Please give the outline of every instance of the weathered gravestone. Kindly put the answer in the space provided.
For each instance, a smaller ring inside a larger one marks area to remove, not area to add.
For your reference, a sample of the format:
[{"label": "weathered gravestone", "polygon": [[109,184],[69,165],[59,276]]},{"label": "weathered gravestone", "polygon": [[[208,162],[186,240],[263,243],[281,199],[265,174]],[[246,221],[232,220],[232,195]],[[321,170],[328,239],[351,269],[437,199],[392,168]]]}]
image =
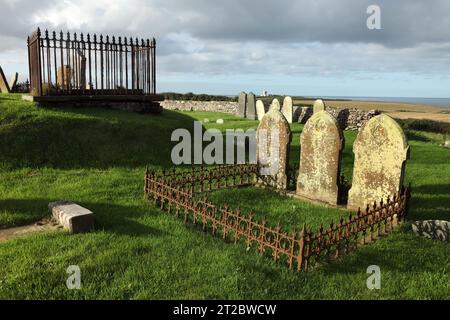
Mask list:
[{"label": "weathered gravestone", "polygon": [[0,68],[0,93],[10,93],[10,88],[6,78],[1,67]]},{"label": "weathered gravestone", "polygon": [[284,116],[288,122],[288,123],[292,123],[293,121],[293,101],[291,97],[288,96],[284,98],[283,105],[281,111]]},{"label": "weathered gravestone", "polygon": [[291,139],[291,134],[289,124],[282,114],[279,109],[279,103],[271,106],[269,110],[264,116],[261,121],[257,131],[257,157],[258,163],[261,167],[261,178],[260,183],[279,189],[286,190],[288,185],[287,173],[289,150]]},{"label": "weathered gravestone", "polygon": [[11,92],[14,92],[15,91],[18,79],[18,74],[16,71],[11,78],[10,82],[9,83],[9,87]]},{"label": "weathered gravestone", "polygon": [[241,92],[238,99],[238,116],[243,117],[247,116],[246,115],[247,96],[248,95],[244,92]]},{"label": "weathered gravestone", "polygon": [[68,88],[71,84],[71,70],[70,66],[66,65],[58,67],[57,74],[57,85],[62,88]]},{"label": "weathered gravestone", "polygon": [[307,198],[324,202],[334,205],[338,202],[341,154],[344,143],[343,135],[336,119],[324,110],[316,113],[308,120],[303,129],[301,135],[301,144],[300,167],[297,183],[297,189],[296,194]]},{"label": "weathered gravestone", "polygon": [[265,108],[263,102],[260,100],[259,99],[256,103],[256,111],[258,120],[261,121],[265,114]]},{"label": "weathered gravestone", "polygon": [[256,104],[256,98],[254,94],[255,93],[250,92],[247,96],[246,114],[246,118],[253,119],[253,120],[257,119]]},{"label": "weathered gravestone", "polygon": [[325,105],[323,100],[322,99],[318,99],[314,102],[313,107],[313,112],[314,114],[320,111],[324,111],[325,109]]},{"label": "weathered gravestone", "polygon": [[352,186],[349,191],[348,200],[348,209],[352,210],[365,209],[368,204],[372,205],[375,202],[385,201],[390,197],[399,192],[403,183],[404,173],[406,161],[409,156],[409,146],[403,131],[396,121],[384,114],[381,114],[372,118],[363,126],[356,139],[353,146],[353,150],[355,157],[352,182]]},{"label": "weathered gravestone", "polygon": [[281,108],[279,100],[275,98],[272,102],[270,106],[269,110],[273,108],[276,110],[281,111]]}]

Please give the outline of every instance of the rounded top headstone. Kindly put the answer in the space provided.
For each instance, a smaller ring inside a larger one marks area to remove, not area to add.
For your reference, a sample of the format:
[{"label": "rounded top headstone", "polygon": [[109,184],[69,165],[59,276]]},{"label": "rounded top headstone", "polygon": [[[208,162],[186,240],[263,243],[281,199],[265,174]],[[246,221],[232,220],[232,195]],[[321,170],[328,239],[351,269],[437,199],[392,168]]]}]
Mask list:
[{"label": "rounded top headstone", "polygon": [[322,99],[319,99],[315,100],[315,101],[313,105],[313,113],[314,113],[325,110],[325,105],[323,100]]}]

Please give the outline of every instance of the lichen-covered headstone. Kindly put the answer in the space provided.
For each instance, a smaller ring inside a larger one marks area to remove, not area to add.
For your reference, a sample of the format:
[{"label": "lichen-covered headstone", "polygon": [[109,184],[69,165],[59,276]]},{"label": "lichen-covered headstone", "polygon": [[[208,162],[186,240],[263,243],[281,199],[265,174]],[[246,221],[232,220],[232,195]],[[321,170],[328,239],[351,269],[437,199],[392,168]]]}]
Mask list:
[{"label": "lichen-covered headstone", "polygon": [[259,182],[272,187],[283,190],[287,189],[288,184],[287,173],[289,152],[289,148],[291,140],[291,133],[289,124],[279,109],[279,103],[277,104],[272,104],[269,110],[262,119],[257,130],[257,157],[258,163],[261,167],[261,179]]},{"label": "lichen-covered headstone", "polygon": [[293,122],[293,101],[291,97],[287,96],[284,98],[283,105],[281,111],[282,113],[285,117],[289,124]]},{"label": "lichen-covered headstone", "polygon": [[341,154],[344,143],[343,135],[336,119],[325,111],[321,111],[314,114],[307,122],[302,131],[301,142],[300,168],[297,183],[297,189],[296,194],[307,198],[324,202],[334,205],[338,202]]},{"label": "lichen-covered headstone", "polygon": [[405,165],[409,155],[409,146],[403,130],[395,120],[385,114],[381,114],[370,119],[363,127],[359,133],[354,143],[353,150],[355,157],[352,182],[352,186],[349,191],[348,200],[348,209],[352,210],[365,209],[368,204],[371,205],[375,202],[385,201],[390,197],[399,192],[403,183]]},{"label": "lichen-covered headstone", "polygon": [[247,96],[246,114],[246,118],[253,119],[253,120],[257,119],[256,104],[256,98],[254,94],[255,93],[250,92]]},{"label": "lichen-covered headstone", "polygon": [[248,95],[244,92],[241,92],[239,95],[238,102],[238,116],[243,117],[247,116],[246,115],[247,96]]},{"label": "lichen-covered headstone", "polygon": [[260,100],[259,99],[256,103],[256,107],[257,117],[259,121],[261,121],[265,114],[265,108],[263,102]]},{"label": "lichen-covered headstone", "polygon": [[10,88],[6,78],[1,67],[0,68],[0,93],[10,93]]},{"label": "lichen-covered headstone", "polygon": [[323,100],[322,99],[318,99],[314,102],[313,107],[313,112],[314,114],[318,112],[326,110],[325,109],[325,105]]}]

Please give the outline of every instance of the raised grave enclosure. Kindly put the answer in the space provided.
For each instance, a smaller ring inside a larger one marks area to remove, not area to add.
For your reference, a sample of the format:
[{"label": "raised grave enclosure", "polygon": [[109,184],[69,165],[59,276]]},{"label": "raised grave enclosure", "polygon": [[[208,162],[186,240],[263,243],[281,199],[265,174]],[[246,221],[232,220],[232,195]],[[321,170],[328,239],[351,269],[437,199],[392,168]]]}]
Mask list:
[{"label": "raised grave enclosure", "polygon": [[160,112],[161,108],[158,102],[164,99],[156,93],[156,39],[142,39],[91,35],[49,32],[41,33],[39,28],[28,37],[29,72],[30,76],[30,92],[36,102],[55,103],[73,106],[83,106],[92,103],[123,109],[136,109],[136,111]]},{"label": "raised grave enclosure", "polygon": [[215,205],[206,198],[199,196],[204,192],[242,186],[258,185],[261,180],[259,165],[245,164],[243,165],[225,165],[210,167],[192,167],[192,170],[176,170],[157,172],[148,170],[145,174],[145,185],[144,190],[146,198],[154,201],[159,208],[184,219],[184,221],[203,226],[203,230],[219,235],[224,239],[242,243],[248,248],[254,248],[262,254],[270,256],[276,261],[284,261],[288,267],[300,271],[307,271],[317,263],[333,260],[350,252],[360,246],[368,243],[383,235],[391,232],[396,224],[404,220],[407,213],[410,189],[403,189],[385,201],[381,201],[354,214],[349,213],[338,221],[334,223],[330,221],[329,227],[321,227],[315,231],[311,230],[304,226],[288,231],[280,225],[272,226],[269,221],[255,219],[251,212],[244,213],[225,205],[220,207]]}]

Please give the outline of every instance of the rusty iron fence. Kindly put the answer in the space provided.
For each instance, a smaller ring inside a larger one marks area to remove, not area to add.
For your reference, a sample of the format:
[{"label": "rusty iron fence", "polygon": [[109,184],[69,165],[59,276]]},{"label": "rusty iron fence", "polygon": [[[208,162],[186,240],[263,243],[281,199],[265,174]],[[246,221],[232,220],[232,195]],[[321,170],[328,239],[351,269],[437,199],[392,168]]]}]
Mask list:
[{"label": "rusty iron fence", "polygon": [[222,166],[207,168],[201,167],[186,171],[173,170],[160,172],[146,170],[145,177],[145,195],[148,200],[153,200],[160,209],[184,218],[184,222],[190,222],[202,226],[203,230],[209,230],[215,235],[220,235],[225,239],[233,240],[235,244],[242,241],[248,248],[254,247],[262,254],[268,254],[276,261],[284,260],[290,269],[295,269],[299,271],[307,271],[312,266],[324,261],[330,261],[346,254],[360,246],[368,243],[383,235],[391,232],[396,224],[404,220],[407,212],[410,195],[410,188],[404,189],[386,202],[381,202],[346,218],[341,218],[338,224],[331,223],[330,227],[326,229],[322,226],[315,232],[304,226],[300,229],[293,228],[290,232],[284,231],[280,225],[274,227],[268,225],[267,221],[257,221],[252,213],[244,214],[237,210],[230,209],[227,205],[219,207],[210,202],[206,197],[198,198],[196,194],[206,191],[253,184],[257,180],[258,168],[254,165],[238,165],[236,166]]},{"label": "rusty iron fence", "polygon": [[43,33],[38,29],[27,38],[28,49],[29,67],[31,93],[36,96],[57,95],[144,95],[156,93],[156,39],[139,39],[104,36],[77,34],[49,32],[47,30]]}]

